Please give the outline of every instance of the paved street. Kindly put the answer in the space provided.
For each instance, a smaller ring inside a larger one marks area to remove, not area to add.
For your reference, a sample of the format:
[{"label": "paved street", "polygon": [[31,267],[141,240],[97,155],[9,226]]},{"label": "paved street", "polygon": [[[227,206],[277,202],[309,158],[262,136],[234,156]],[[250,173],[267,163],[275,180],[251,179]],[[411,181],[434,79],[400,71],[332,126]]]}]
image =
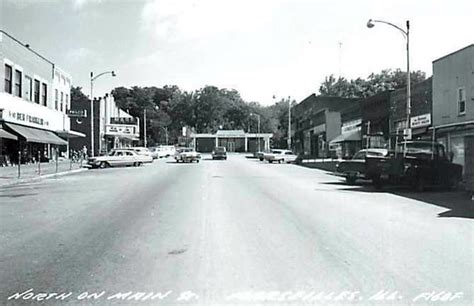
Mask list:
[{"label": "paved street", "polygon": [[[302,292],[294,300],[295,304],[325,302],[315,294],[343,294],[338,301],[334,295],[326,300],[347,304],[352,296],[356,302],[365,303],[379,291],[390,293],[383,298],[397,304],[436,302],[432,300],[436,294],[453,297],[452,303],[467,305],[473,303],[474,255],[473,219],[467,214],[445,214],[451,209],[409,196],[388,192],[376,192],[363,186],[349,187],[340,183],[341,179],[317,170],[293,165],[264,163],[238,155],[230,155],[228,161],[212,161],[205,156],[199,164],[176,164],[172,159],[162,160],[137,168],[115,168],[91,170],[79,174],[27,184],[0,188],[0,276],[0,304],[20,302],[25,296],[6,300],[15,293],[33,289],[34,293],[73,293],[62,301],[52,298],[47,302],[79,304],[86,302],[77,298],[82,292],[97,293],[104,292],[95,303],[131,303],[126,298],[137,292],[169,294],[160,301],[167,304],[186,302],[178,300],[181,294],[190,291],[188,303],[256,303],[261,301],[258,292]],[[117,298],[114,293],[131,293]],[[289,294],[280,300],[288,303]],[[278,301],[271,297],[266,297],[273,303]]]}]

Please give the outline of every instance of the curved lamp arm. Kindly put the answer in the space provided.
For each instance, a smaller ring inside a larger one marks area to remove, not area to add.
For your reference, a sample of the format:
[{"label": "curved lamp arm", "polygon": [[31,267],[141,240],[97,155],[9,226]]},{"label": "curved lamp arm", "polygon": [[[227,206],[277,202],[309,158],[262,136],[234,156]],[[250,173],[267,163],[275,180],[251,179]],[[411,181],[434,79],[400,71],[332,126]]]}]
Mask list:
[{"label": "curved lamp arm", "polygon": [[394,24],[386,21],[380,20],[375,20],[369,19],[369,21],[367,23],[367,27],[370,28],[374,27],[375,26],[374,23],[383,23],[393,27],[400,31],[406,38],[408,35],[409,27],[409,23],[407,20],[407,30],[405,30]]}]

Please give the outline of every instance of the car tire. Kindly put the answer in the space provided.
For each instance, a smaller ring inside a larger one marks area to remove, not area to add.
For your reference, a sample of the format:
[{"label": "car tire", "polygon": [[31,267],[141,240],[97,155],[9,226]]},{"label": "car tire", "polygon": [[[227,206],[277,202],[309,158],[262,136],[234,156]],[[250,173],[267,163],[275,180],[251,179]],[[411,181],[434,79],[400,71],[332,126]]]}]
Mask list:
[{"label": "car tire", "polygon": [[102,162],[99,164],[99,168],[106,169],[104,168],[109,168],[110,166],[108,162]]},{"label": "car tire", "polygon": [[350,185],[354,185],[356,182],[356,178],[354,177],[346,177],[346,183]]},{"label": "car tire", "polygon": [[196,163],[199,163],[199,160],[196,160]]},{"label": "car tire", "polygon": [[263,158],[259,158],[260,162],[261,161],[265,160]]},{"label": "car tire", "polygon": [[419,192],[424,192],[426,189],[426,181],[422,176],[418,176],[415,182],[415,190]]},{"label": "car tire", "polygon": [[273,163],[273,160],[269,160],[269,163]]}]

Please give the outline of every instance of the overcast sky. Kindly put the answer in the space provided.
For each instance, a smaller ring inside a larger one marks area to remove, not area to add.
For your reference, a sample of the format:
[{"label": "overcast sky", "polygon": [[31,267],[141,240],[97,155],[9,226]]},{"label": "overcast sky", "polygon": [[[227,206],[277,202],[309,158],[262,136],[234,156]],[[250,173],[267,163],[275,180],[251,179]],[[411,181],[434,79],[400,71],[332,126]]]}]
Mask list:
[{"label": "overcast sky", "polygon": [[237,89],[245,100],[270,104],[274,95],[279,99],[290,96],[298,101],[317,91],[325,76],[332,74],[350,78],[363,77],[386,68],[406,68],[405,38],[394,28],[380,23],[370,30],[365,26],[369,18],[384,20],[404,27],[407,19],[411,21],[411,70],[421,70],[432,75],[432,61],[474,42],[474,0],[396,0],[355,0],[351,1],[315,0],[103,0],[0,0],[0,20],[2,29],[54,62],[72,75],[74,85],[83,87],[84,93],[89,94],[89,74],[115,70],[118,77],[103,76],[95,82],[95,93],[103,94],[118,86],[153,86],[176,85],[185,90],[193,90],[208,85]]}]

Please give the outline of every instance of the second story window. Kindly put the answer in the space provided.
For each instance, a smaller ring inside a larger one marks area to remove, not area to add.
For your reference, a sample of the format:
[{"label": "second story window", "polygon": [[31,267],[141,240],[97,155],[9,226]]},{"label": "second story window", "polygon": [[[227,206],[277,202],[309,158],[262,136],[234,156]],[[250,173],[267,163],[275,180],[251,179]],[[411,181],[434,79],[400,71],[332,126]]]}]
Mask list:
[{"label": "second story window", "polygon": [[40,103],[40,81],[36,80],[34,80],[34,102],[38,104]]},{"label": "second story window", "polygon": [[26,75],[25,76],[25,86],[24,90],[25,97],[28,101],[32,101],[33,100],[32,98],[33,86],[33,82],[32,78]]},{"label": "second story window", "polygon": [[466,100],[465,89],[463,88],[459,88],[458,91],[458,110],[460,115],[461,115],[465,114],[466,110]]},{"label": "second story window", "polygon": [[43,83],[42,84],[42,97],[41,101],[42,105],[47,106],[47,84]]},{"label": "second story window", "polygon": [[65,96],[65,110],[67,113],[67,109],[70,107],[69,102],[69,96],[67,93]]},{"label": "second story window", "polygon": [[61,113],[63,110],[63,106],[64,94],[65,93],[61,92],[60,97],[60,109]]},{"label": "second story window", "polygon": [[4,88],[6,93],[12,93],[12,66],[5,64],[5,71],[4,69],[5,75],[5,88]]},{"label": "second story window", "polygon": [[58,94],[58,89],[55,89],[55,110],[58,110],[58,98],[59,92]]},{"label": "second story window", "polygon": [[18,70],[15,70],[15,74],[14,91],[14,95],[18,97],[22,97],[22,72]]}]

